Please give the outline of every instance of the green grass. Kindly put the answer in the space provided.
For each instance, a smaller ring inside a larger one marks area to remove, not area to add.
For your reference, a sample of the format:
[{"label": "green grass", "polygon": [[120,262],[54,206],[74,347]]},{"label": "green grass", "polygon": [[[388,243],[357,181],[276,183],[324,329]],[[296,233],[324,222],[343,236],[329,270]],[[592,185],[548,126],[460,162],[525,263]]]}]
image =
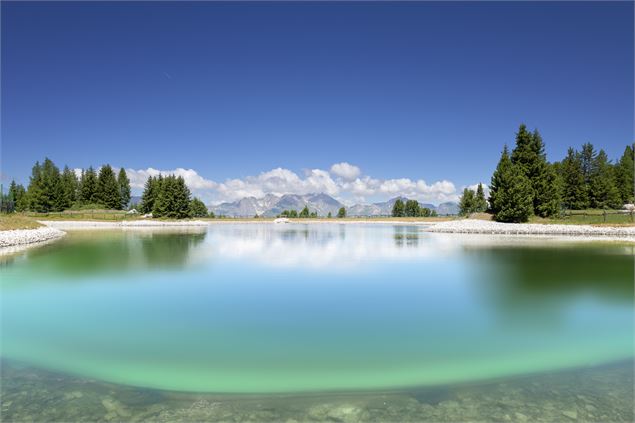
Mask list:
[{"label": "green grass", "polygon": [[609,225],[613,226],[618,225],[627,225],[625,226],[635,225],[635,214],[625,213],[615,210],[606,210],[606,215],[603,210],[591,209],[589,210],[579,210],[567,211],[565,215],[559,218],[546,219],[535,216],[529,219],[531,223],[562,224],[579,224],[602,225]]},{"label": "green grass", "polygon": [[22,229],[34,229],[43,226],[31,218],[22,214],[16,213],[12,213],[10,214],[0,214],[0,231]]},{"label": "green grass", "polygon": [[62,212],[36,213],[30,212],[26,214],[29,216],[41,220],[100,220],[111,221],[134,220],[139,219],[140,215],[127,214],[127,212],[122,210],[92,209],[74,210],[70,209]]}]

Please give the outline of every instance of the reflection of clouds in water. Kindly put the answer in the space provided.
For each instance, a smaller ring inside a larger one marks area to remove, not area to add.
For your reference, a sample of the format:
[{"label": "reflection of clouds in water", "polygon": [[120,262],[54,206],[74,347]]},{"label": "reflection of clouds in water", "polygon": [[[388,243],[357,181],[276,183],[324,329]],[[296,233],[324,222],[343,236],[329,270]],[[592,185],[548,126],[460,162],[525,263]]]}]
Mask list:
[{"label": "reflection of clouds in water", "polygon": [[365,262],[380,261],[409,261],[446,255],[459,247],[456,243],[440,243],[435,240],[433,246],[432,239],[435,235],[421,232],[421,228],[391,226],[370,228],[362,226],[321,224],[309,226],[301,225],[271,225],[211,228],[205,243],[206,248],[197,249],[197,253],[209,255],[221,259],[248,259],[258,263],[279,267],[307,266],[312,268],[331,267],[351,267]]},{"label": "reflection of clouds in water", "polygon": [[[572,238],[526,237],[496,235],[427,233],[422,226],[393,225],[297,224],[274,225],[269,224],[211,226],[204,243],[194,250],[196,260],[222,259],[239,260],[245,259],[274,267],[284,267],[303,266],[317,269],[327,266],[334,268],[352,267],[364,263],[379,261],[403,262],[434,259],[466,253],[470,250],[488,249],[494,247],[543,247],[547,244],[552,247],[571,245]],[[628,254],[632,254],[633,248],[626,247]]]}]

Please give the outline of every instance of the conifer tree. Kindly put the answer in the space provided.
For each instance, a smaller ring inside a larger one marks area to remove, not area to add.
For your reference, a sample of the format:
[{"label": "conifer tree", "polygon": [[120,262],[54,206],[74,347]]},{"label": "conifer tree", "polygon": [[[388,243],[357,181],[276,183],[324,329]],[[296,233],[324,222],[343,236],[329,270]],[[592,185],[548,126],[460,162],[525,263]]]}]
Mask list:
[{"label": "conifer tree", "polygon": [[98,196],[97,189],[98,182],[96,172],[91,165],[88,169],[82,172],[82,176],[80,182],[80,200],[81,204],[85,205],[90,204],[95,204],[99,202]]},{"label": "conifer tree", "polygon": [[29,209],[33,211],[46,213],[55,210],[61,190],[59,170],[50,159],[46,158],[42,165],[37,161],[33,168],[28,190],[29,204]]},{"label": "conifer tree", "polygon": [[393,217],[403,217],[405,214],[405,207],[403,201],[399,198],[398,198],[393,205],[392,214]]},{"label": "conifer tree", "polygon": [[328,219],[332,218],[332,213],[329,211],[327,215],[327,218],[330,218]]},{"label": "conifer tree", "polygon": [[208,212],[207,208],[203,202],[197,198],[193,198],[190,203],[190,213],[192,217],[206,217],[208,216]]},{"label": "conifer tree", "polygon": [[623,154],[619,161],[615,166],[615,173],[617,188],[619,192],[622,205],[623,204],[633,204],[635,201],[635,178],[634,174],[635,160],[635,144],[631,145],[627,145]]},{"label": "conifer tree", "polygon": [[121,204],[120,187],[116,179],[115,174],[112,168],[109,164],[107,164],[101,167],[98,178],[97,191],[97,197],[101,205],[108,209],[121,209]]},{"label": "conifer tree", "polygon": [[7,196],[7,199],[12,202],[13,208],[16,211],[24,211],[29,206],[26,202],[26,192],[24,186],[15,182],[15,180],[12,180]]},{"label": "conifer tree", "polygon": [[308,206],[305,205],[305,206],[301,211],[299,215],[300,218],[307,218],[310,216],[310,212]]},{"label": "conifer tree", "polygon": [[593,163],[590,187],[590,193],[591,207],[603,209],[616,208],[621,208],[621,200],[619,191],[616,184],[613,167],[612,167],[604,150],[600,150]]},{"label": "conifer tree", "polygon": [[152,213],[156,217],[163,217],[179,219],[190,217],[190,192],[186,185],[182,176],[169,175],[161,180],[159,187],[159,192],[154,205]]},{"label": "conifer tree", "polygon": [[512,165],[507,146],[505,145],[497,166],[492,176],[490,184],[490,191],[489,200],[490,210],[494,215],[499,211],[497,207],[498,203],[497,198],[499,191],[504,183],[503,178],[503,174],[508,171],[509,171]]},{"label": "conifer tree", "polygon": [[480,213],[481,213],[486,211],[488,207],[487,202],[485,198],[484,191],[482,184],[483,183],[479,183],[477,187],[475,200],[474,211]]},{"label": "conifer tree", "polygon": [[563,205],[566,209],[573,210],[582,210],[589,207],[588,190],[585,184],[585,179],[582,164],[581,155],[572,148],[569,148],[565,159],[561,162],[560,171],[562,179],[563,199]]},{"label": "conifer tree", "polygon": [[117,182],[119,186],[119,190],[121,203],[121,209],[127,209],[130,202],[131,196],[130,182],[128,177],[124,168],[122,167],[119,171],[117,178]]},{"label": "conifer tree", "polygon": [[476,200],[474,191],[468,188],[464,188],[463,193],[459,201],[459,213],[463,216],[467,216],[475,211],[475,204]]},{"label": "conifer tree", "polygon": [[585,184],[587,185],[587,189],[590,185],[592,176],[594,172],[594,167],[596,160],[596,153],[592,144],[587,142],[588,143],[583,144],[582,149],[580,153],[581,166],[584,177]]},{"label": "conifer tree", "polygon": [[417,200],[407,200],[404,206],[404,216],[411,217],[418,217],[420,214],[420,206]]},{"label": "conifer tree", "polygon": [[65,166],[63,171],[61,177],[62,194],[59,199],[59,207],[63,210],[70,208],[74,204],[77,199],[78,180],[74,171],[70,170],[68,166]]},{"label": "conifer tree", "polygon": [[511,164],[510,166],[504,166],[500,174],[500,184],[496,193],[493,207],[496,211],[494,216],[495,220],[502,222],[511,222],[518,223],[527,221],[532,212],[533,205],[532,200],[532,189],[529,180],[518,165]]},{"label": "conifer tree", "polygon": [[140,206],[140,211],[143,213],[151,213],[153,210],[155,201],[158,193],[156,189],[157,187],[156,178],[149,176],[144,186],[144,192],[143,190]]},{"label": "conifer tree", "polygon": [[516,146],[512,153],[511,159],[513,164],[518,165],[530,182],[532,190],[532,208],[534,213],[544,217],[551,216],[557,213],[560,205],[560,195],[556,181],[556,175],[553,169],[547,161],[542,138],[537,129],[532,133],[528,132],[525,125],[521,125],[516,136]]},{"label": "conifer tree", "polygon": [[346,211],[345,207],[340,207],[339,211],[338,209],[337,217],[340,218],[345,218],[346,216]]}]

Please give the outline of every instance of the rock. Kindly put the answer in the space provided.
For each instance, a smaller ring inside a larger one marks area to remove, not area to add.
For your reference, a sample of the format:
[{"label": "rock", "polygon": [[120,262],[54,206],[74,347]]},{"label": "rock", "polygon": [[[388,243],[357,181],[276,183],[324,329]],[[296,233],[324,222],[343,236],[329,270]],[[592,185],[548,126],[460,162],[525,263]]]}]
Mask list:
[{"label": "rock", "polygon": [[524,414],[516,411],[515,416],[518,421],[526,421],[530,418]]},{"label": "rock", "polygon": [[566,411],[562,411],[562,413],[563,415],[572,419],[577,420],[578,416],[578,415],[577,411],[573,410],[564,410]]}]

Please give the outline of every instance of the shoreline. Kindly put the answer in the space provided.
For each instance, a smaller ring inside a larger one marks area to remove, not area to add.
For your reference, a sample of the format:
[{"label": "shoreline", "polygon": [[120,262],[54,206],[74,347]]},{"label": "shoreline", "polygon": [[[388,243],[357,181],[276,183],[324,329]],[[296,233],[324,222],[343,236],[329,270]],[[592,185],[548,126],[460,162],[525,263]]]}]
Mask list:
[{"label": "shoreline", "polygon": [[317,220],[309,219],[281,224],[277,224],[272,220],[254,220],[245,221],[217,220],[167,221],[159,221],[141,220],[112,222],[102,221],[66,220],[45,220],[37,221],[44,227],[33,229],[23,229],[0,231],[0,255],[13,253],[27,247],[35,246],[59,239],[66,235],[65,231],[114,229],[133,230],[184,229],[201,228],[217,224],[273,224],[282,226],[290,224],[344,224],[348,225],[371,224],[381,224],[421,226],[423,231],[433,233],[466,234],[520,236],[552,236],[566,239],[609,240],[635,242],[635,226],[601,226],[527,223],[519,224],[470,219],[439,221],[357,220]]},{"label": "shoreline", "polygon": [[66,236],[66,232],[56,228],[45,226],[33,229],[18,229],[14,230],[0,231],[0,255],[10,254],[23,249],[48,243]]}]

